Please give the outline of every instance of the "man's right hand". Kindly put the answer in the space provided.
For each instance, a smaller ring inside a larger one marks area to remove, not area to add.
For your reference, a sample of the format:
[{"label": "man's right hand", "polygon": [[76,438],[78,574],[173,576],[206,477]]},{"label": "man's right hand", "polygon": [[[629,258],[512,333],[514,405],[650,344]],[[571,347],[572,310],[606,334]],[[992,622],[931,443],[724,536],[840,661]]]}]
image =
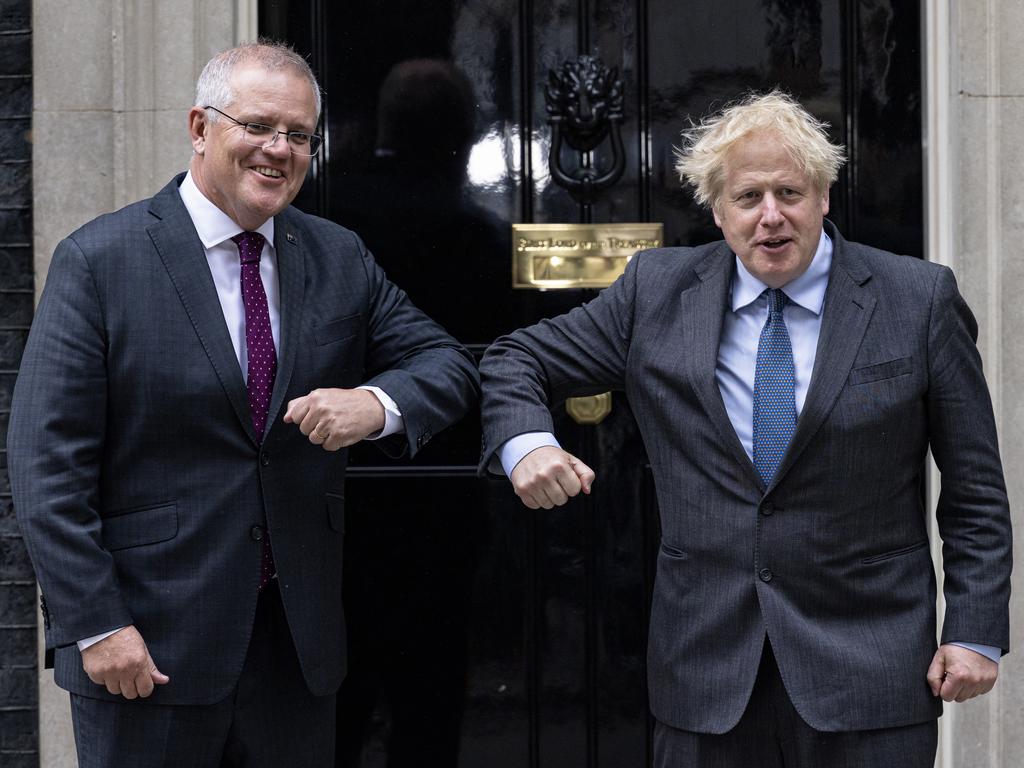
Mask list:
[{"label": "man's right hand", "polygon": [[594,471],[580,460],[557,446],[542,446],[528,453],[513,469],[510,477],[516,493],[527,507],[534,509],[541,508],[548,509],[565,504],[569,498],[578,495],[581,490],[586,494],[590,493],[595,477]]},{"label": "man's right hand", "polygon": [[92,682],[105,686],[110,693],[123,695],[126,699],[146,698],[153,692],[155,684],[163,685],[169,682],[169,678],[157,669],[139,632],[132,626],[128,626],[82,651],[83,668]]}]

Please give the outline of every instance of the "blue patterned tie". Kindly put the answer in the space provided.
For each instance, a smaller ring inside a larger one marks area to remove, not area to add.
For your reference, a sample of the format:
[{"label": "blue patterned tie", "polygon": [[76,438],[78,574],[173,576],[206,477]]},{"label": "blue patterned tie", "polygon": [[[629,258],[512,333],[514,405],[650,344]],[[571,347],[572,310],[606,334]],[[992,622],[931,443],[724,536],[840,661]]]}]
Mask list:
[{"label": "blue patterned tie", "polygon": [[797,417],[795,401],[795,373],[792,348],[782,311],[789,300],[781,289],[768,289],[766,293],[768,298],[769,316],[760,335],[756,363],[753,402],[753,460],[755,468],[766,486],[770,485],[795,431]]}]

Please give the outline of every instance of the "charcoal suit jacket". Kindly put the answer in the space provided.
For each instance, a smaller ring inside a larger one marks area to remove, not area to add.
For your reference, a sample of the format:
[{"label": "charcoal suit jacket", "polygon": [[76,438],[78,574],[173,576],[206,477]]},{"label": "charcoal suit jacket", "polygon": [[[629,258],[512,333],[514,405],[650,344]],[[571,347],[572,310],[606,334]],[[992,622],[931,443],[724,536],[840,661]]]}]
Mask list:
[{"label": "charcoal suit jacket", "polygon": [[[515,434],[552,430],[549,408],[569,395],[615,388],[626,392],[645,444],[657,491],[661,528],[649,632],[648,677],[652,714],[672,727],[721,734],[737,723],[750,696],[766,634],[770,639],[784,684],[798,712],[813,728],[828,731],[872,729],[927,721],[942,712],[925,679],[936,645],[936,591],[922,488],[929,448],[942,474],[936,521],[943,543],[946,606],[941,638],[1009,649],[1008,606],[1011,560],[1010,520],[991,405],[976,344],[977,325],[948,268],[845,241],[826,220],[834,250],[813,374],[792,442],[770,486],[763,486],[730,421],[714,374],[736,257],[725,242],[644,252],[634,257],[621,278],[586,306],[497,340],[481,362],[485,440],[482,467],[489,466],[496,450]],[[601,493],[600,472],[593,493]]]},{"label": "charcoal suit jacket", "polygon": [[56,682],[76,694],[112,698],[84,674],[75,641],[132,623],[139,629],[158,668],[172,679],[148,700],[157,703],[211,703],[228,695],[242,671],[256,605],[263,529],[269,527],[284,607],[306,684],[316,696],[335,692],[346,673],[342,580],[347,450],[327,453],[281,419],[290,400],[323,387],[378,386],[396,402],[404,418],[405,434],[384,439],[392,451],[414,453],[476,402],[479,381],[471,355],[390,283],[356,235],[340,226],[289,207],[275,218],[275,243],[280,289],[281,349],[264,435],[254,435],[245,384],[201,242],[178,193],[181,174],[154,197],[92,221],[61,242],[55,252],[16,383],[9,432],[9,466],[15,508],[43,595],[46,645],[56,651]]}]

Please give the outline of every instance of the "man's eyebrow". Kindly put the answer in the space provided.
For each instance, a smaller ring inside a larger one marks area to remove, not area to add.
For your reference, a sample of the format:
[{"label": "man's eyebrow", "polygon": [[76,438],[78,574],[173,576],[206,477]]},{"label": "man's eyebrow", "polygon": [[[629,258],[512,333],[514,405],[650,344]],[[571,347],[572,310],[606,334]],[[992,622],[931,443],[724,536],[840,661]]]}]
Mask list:
[{"label": "man's eyebrow", "polygon": [[[257,114],[249,117],[243,110],[237,118],[241,123],[254,123],[271,127],[275,127],[274,119],[264,114]],[[289,126],[287,129],[288,132],[296,132],[312,134],[316,131],[315,125],[308,129],[302,126],[294,127]]]}]

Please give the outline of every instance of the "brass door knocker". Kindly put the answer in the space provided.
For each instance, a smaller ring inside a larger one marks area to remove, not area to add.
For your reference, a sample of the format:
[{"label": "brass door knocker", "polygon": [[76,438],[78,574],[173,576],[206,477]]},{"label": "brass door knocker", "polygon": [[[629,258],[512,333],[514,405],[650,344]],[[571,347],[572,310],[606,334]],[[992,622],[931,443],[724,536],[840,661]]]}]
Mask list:
[{"label": "brass door knocker", "polygon": [[[566,189],[578,204],[590,206],[603,191],[616,183],[626,167],[620,128],[623,117],[623,86],[616,69],[609,69],[596,57],[582,55],[575,61],[566,61],[558,71],[550,70],[545,95],[548,122],[553,131],[549,155],[550,172],[555,182]],[[612,166],[602,174],[589,163],[589,154],[611,134]],[[580,166],[570,171],[562,167],[561,150],[563,140],[573,149],[583,154]]]}]

